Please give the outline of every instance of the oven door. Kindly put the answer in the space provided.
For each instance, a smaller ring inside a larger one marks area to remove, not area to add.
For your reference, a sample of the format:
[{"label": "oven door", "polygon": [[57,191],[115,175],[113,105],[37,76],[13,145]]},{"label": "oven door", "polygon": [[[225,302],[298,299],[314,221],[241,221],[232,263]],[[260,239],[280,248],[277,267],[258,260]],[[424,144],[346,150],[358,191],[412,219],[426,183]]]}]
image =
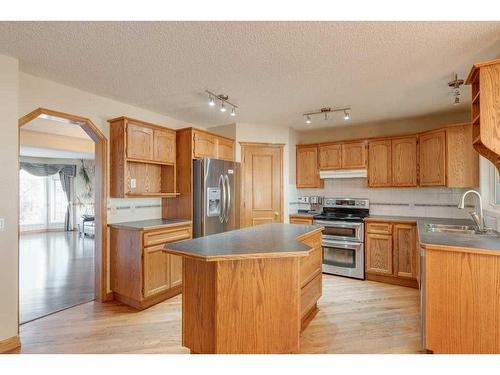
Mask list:
[{"label": "oven door", "polygon": [[324,226],[323,237],[324,239],[333,240],[345,240],[350,241],[363,242],[364,238],[363,223],[361,222],[332,221],[322,220],[315,220],[315,224]]},{"label": "oven door", "polygon": [[364,270],[364,247],[363,243],[359,243],[344,241],[336,241],[323,239],[322,243],[323,255],[323,264],[322,269],[324,273],[351,277],[361,279],[365,279]]}]

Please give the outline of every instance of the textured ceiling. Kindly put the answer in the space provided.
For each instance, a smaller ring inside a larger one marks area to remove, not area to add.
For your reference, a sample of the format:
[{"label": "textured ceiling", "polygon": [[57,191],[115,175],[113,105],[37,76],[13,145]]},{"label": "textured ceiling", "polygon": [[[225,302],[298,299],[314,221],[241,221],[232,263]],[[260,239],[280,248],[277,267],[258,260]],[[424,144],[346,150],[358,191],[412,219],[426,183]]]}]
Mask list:
[{"label": "textured ceiling", "polygon": [[312,125],[305,125],[300,113],[326,106],[352,105],[352,124],[458,110],[463,111],[469,101],[467,88],[464,92],[464,104],[454,107],[447,83],[454,71],[465,77],[472,63],[500,57],[500,22],[250,22],[120,22],[116,23],[74,22],[70,23],[40,22],[0,22],[0,53],[18,57],[23,71],[159,112],[183,121],[206,126],[225,124],[234,121],[231,117],[207,106],[206,89],[230,95],[230,100],[241,107],[237,122],[292,126],[298,129],[343,125],[341,113],[328,121],[315,117]]}]

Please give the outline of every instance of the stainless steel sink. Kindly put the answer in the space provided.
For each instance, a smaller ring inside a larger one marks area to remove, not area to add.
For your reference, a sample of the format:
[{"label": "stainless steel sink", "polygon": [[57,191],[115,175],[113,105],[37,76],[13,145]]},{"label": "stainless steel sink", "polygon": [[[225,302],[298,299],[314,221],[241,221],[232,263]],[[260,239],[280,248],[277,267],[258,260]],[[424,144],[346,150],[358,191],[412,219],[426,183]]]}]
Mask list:
[{"label": "stainless steel sink", "polygon": [[426,224],[427,231],[429,232],[450,233],[454,233],[459,234],[457,233],[468,234],[476,234],[475,228],[473,226],[465,225],[459,225],[437,224]]}]

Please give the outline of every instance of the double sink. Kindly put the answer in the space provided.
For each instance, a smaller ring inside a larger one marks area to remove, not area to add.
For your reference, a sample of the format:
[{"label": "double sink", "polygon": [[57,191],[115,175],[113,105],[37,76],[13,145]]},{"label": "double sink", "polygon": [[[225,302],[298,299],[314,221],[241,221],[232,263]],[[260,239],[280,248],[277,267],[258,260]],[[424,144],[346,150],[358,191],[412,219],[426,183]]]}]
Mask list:
[{"label": "double sink", "polygon": [[481,235],[497,235],[498,233],[492,229],[488,229],[484,232],[480,232],[476,230],[474,226],[468,225],[462,225],[440,224],[427,224],[425,225],[427,232],[446,233],[464,234]]}]

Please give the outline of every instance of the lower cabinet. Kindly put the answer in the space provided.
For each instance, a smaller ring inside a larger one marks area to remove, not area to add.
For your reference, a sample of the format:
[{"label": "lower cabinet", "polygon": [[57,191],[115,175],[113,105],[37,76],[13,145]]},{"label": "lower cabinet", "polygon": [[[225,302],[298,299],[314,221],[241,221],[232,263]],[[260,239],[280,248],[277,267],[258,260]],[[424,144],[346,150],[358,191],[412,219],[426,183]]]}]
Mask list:
[{"label": "lower cabinet", "polygon": [[182,258],[165,252],[164,247],[166,243],[192,238],[191,224],[180,223],[180,224],[163,228],[147,229],[133,229],[118,225],[110,225],[111,290],[113,291],[115,299],[138,309],[144,309],[180,293],[182,288]]},{"label": "lower cabinet", "polygon": [[311,225],[313,224],[313,220],[312,216],[298,215],[291,215],[290,214],[289,219],[290,224],[307,224]]},{"label": "lower cabinet", "polygon": [[366,278],[369,280],[379,281],[413,287],[418,287],[417,280],[417,252],[418,248],[416,228],[416,223],[400,223],[378,222],[369,221],[366,225],[365,246],[365,264]]}]

